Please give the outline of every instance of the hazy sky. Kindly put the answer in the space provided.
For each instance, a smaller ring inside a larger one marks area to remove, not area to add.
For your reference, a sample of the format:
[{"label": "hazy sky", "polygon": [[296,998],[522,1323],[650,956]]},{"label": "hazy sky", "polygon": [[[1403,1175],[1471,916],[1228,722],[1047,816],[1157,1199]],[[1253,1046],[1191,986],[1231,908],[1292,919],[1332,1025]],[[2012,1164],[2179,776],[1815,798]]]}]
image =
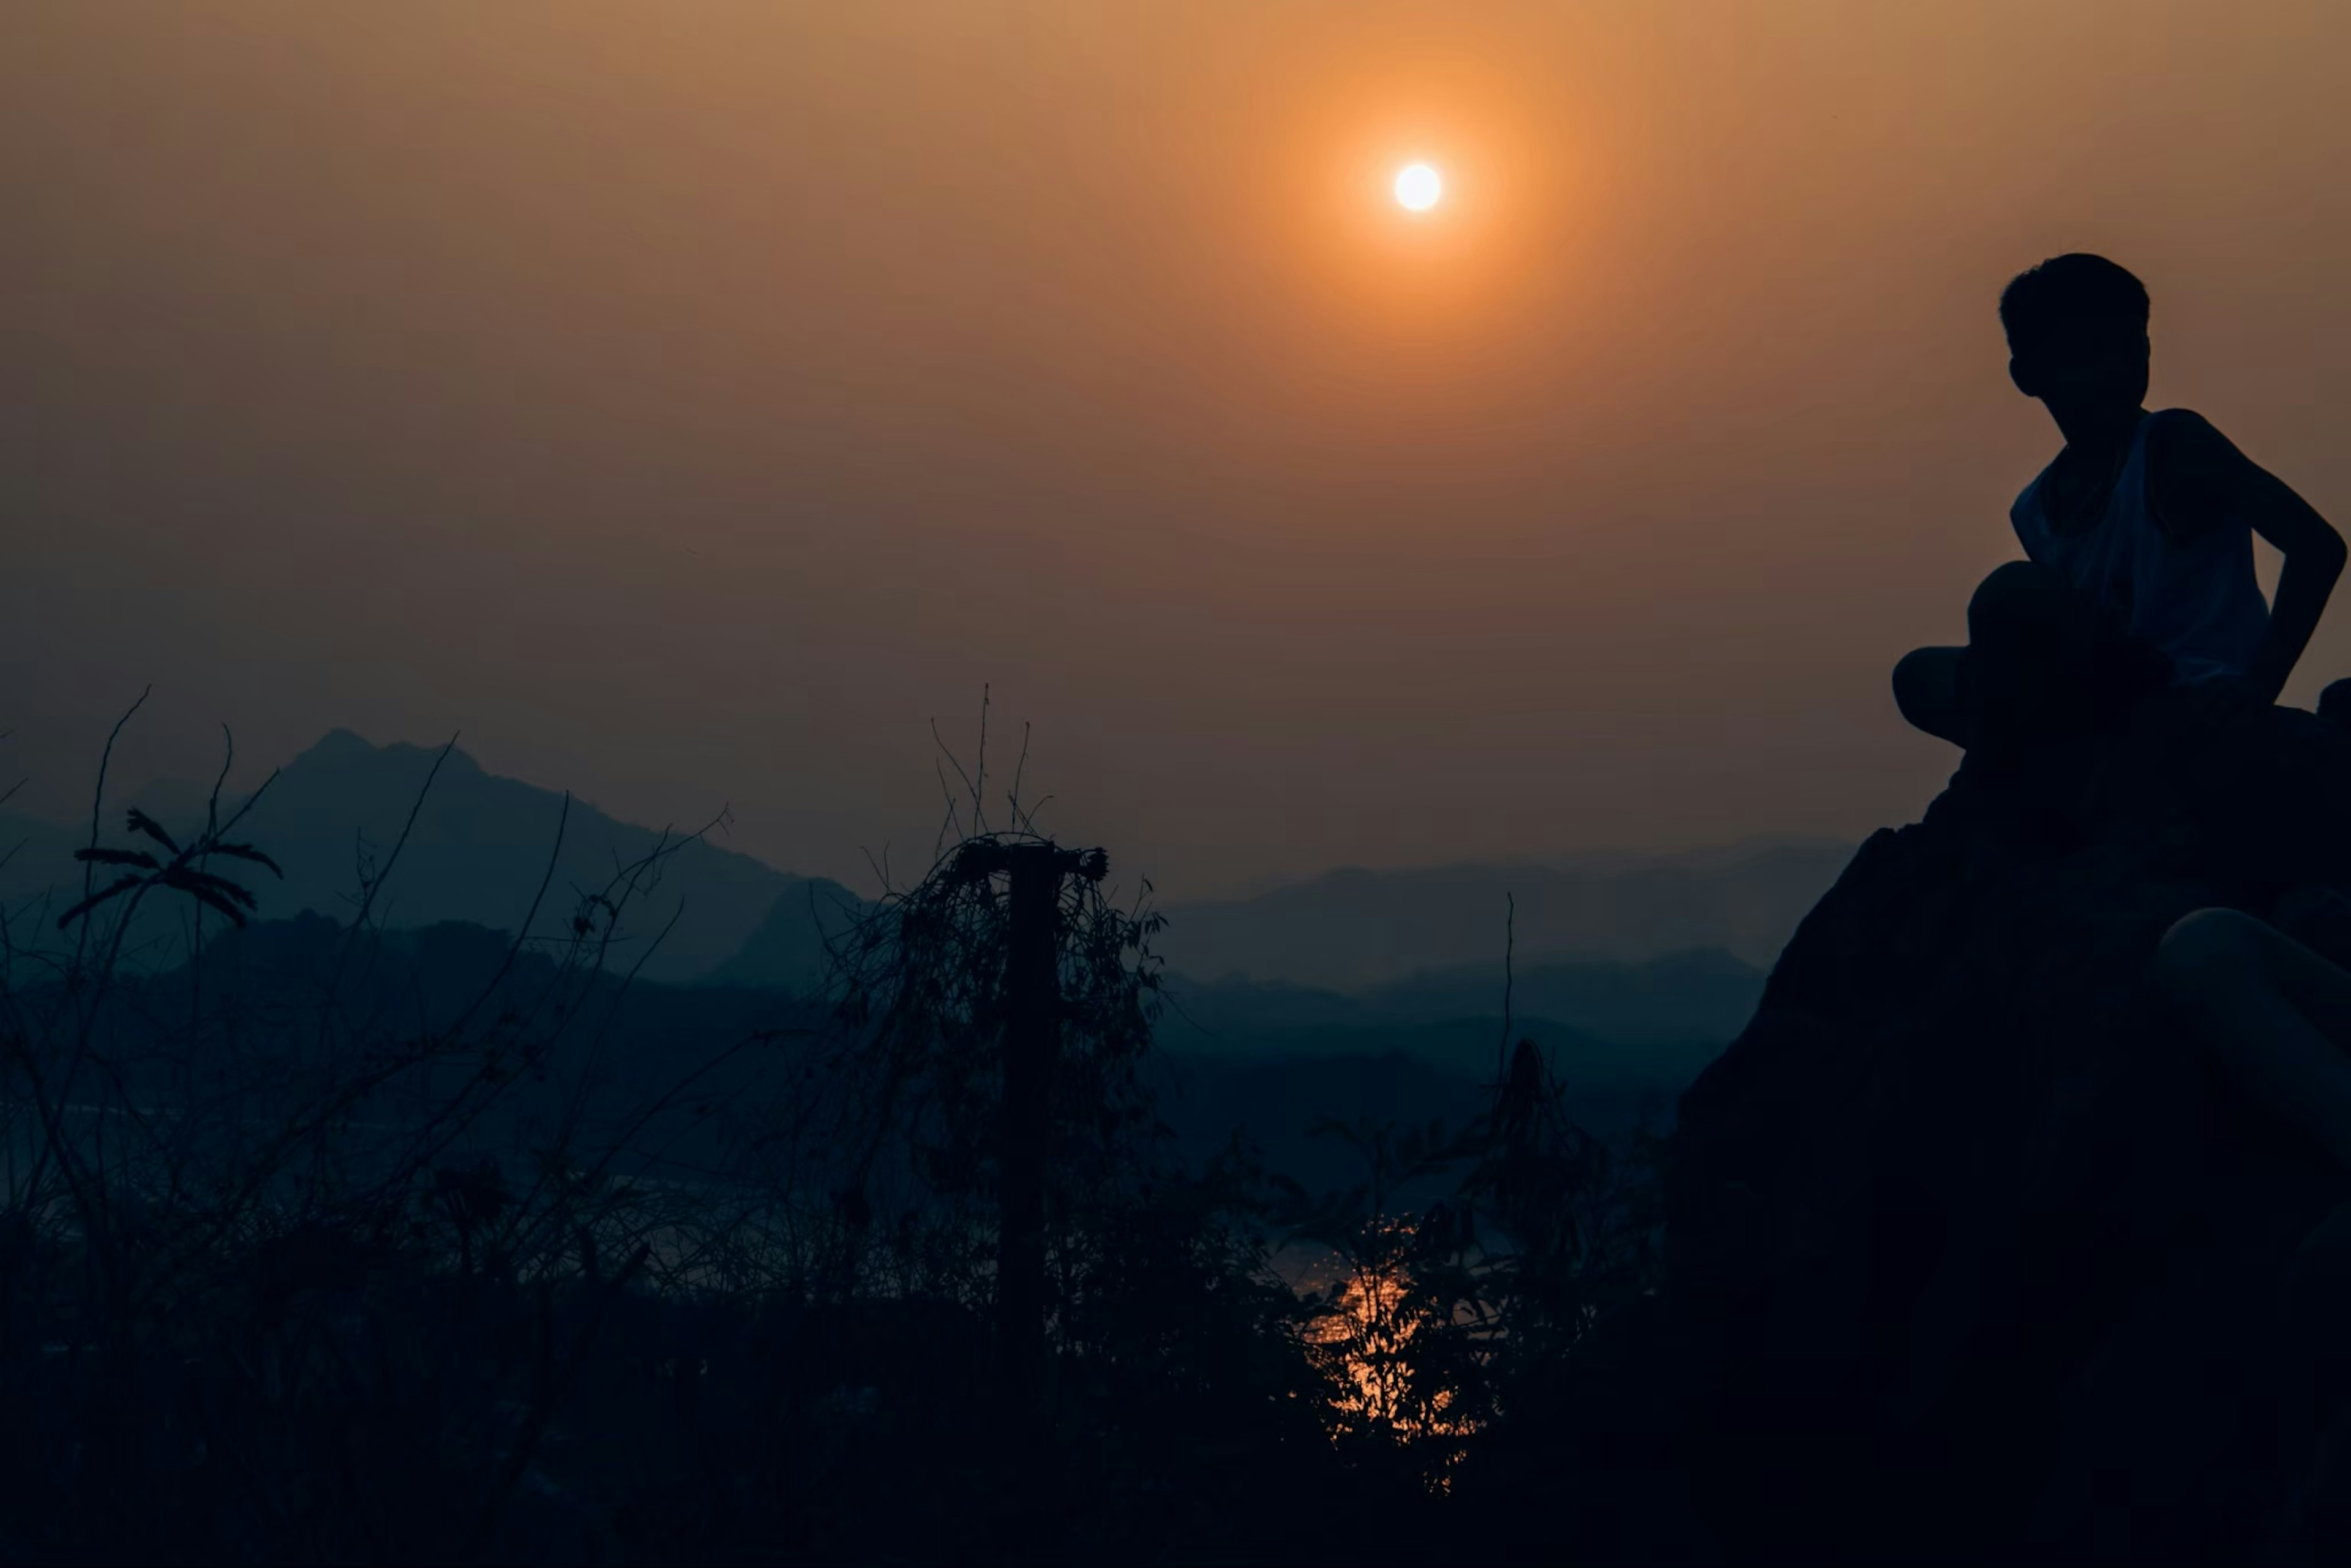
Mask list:
[{"label": "hazy sky", "polygon": [[[926,847],[937,805],[929,720],[967,747],[983,682],[994,685],[998,763],[1028,719],[1050,823],[1191,894],[1314,869],[1867,829],[1915,817],[1957,758],[1898,723],[1885,674],[1907,646],[1957,639],[1972,582],[2013,550],[2004,507],[2056,444],[2043,415],[2008,387],[1993,301],[2011,272],[2057,250],[2099,249],[2141,272],[2156,298],[2156,402],[2200,408],[2339,522],[2351,525],[2351,5],[2054,0],[1576,5],[1174,0],[338,4],[13,0],[0,15],[0,753],[43,810],[71,810],[112,713],[152,679],[158,696],[125,761],[131,774],[196,772],[225,720],[257,768],[343,724],[378,740],[464,737],[484,763],[655,823],[735,807],[734,843],[795,870],[860,874],[862,846]],[[1415,157],[1447,172],[1447,202],[1418,221],[1386,199],[1392,172]],[[2351,609],[2336,608],[2289,695],[2351,669]]]}]

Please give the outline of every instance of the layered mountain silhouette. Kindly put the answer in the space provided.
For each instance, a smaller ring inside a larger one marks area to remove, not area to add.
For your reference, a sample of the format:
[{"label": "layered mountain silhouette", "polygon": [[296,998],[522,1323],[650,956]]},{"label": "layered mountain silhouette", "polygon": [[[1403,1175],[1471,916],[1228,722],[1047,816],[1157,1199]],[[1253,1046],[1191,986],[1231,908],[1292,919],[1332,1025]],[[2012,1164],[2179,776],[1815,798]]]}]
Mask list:
[{"label": "layered mountain silhouette", "polygon": [[[434,777],[436,749],[404,744],[379,746],[339,728],[290,761],[240,829],[284,868],[282,883],[261,872],[254,883],[265,918],[314,912],[347,923],[357,912],[365,881],[383,876],[371,916],[396,929],[460,922],[510,933],[520,929],[544,881],[547,890],[529,931],[535,938],[564,934],[582,895],[606,889],[621,873],[666,843],[678,846],[631,900],[611,962],[667,984],[716,980],[750,986],[802,988],[822,975],[825,936],[855,915],[861,901],[837,883],[788,873],[710,842],[616,821],[588,803],[525,782],[487,773],[465,751],[453,749]],[[0,844],[16,849],[0,873],[0,894],[13,908],[46,898],[61,909],[83,883],[71,852],[87,841],[88,831],[20,817],[0,821]],[[202,825],[204,791],[167,780],[132,800],[174,832]],[[166,962],[172,956],[171,923],[183,913],[162,909],[146,940]],[[119,841],[120,815],[110,804],[101,824],[107,842]],[[412,810],[416,814],[395,865],[390,862]]]},{"label": "layered mountain silhouette", "polygon": [[[1158,945],[1201,1027],[1171,1019],[1170,1044],[1211,1053],[1268,1046],[1315,1055],[1385,1049],[1394,1033],[1500,1015],[1506,895],[1515,898],[1520,1017],[1549,1019],[1610,1040],[1723,1040],[1750,1011],[1763,966],[1851,853],[1842,843],[1782,840],[1665,859],[1596,855],[1562,863],[1339,872],[1250,898],[1174,905]],[[371,742],[339,728],[288,762],[240,831],[284,867],[284,881],[257,876],[265,920],[313,913],[348,922],[367,879],[382,873],[413,809],[415,821],[371,914],[394,931],[458,922],[512,933],[547,882],[531,936],[560,936],[580,901],[665,842],[662,831],[618,821],[583,801],[493,773],[458,748],[432,775],[438,747]],[[804,989],[822,977],[826,941],[867,905],[831,880],[797,875],[704,839],[683,842],[634,897],[613,962],[661,983]],[[0,813],[0,903],[62,910],[83,886],[72,852],[88,841],[89,827]],[[201,825],[206,803],[202,787],[166,779],[106,807],[102,840],[120,842],[120,807],[135,803],[176,832]],[[155,961],[173,963],[184,953],[183,910],[159,909],[145,935]]]},{"label": "layered mountain silhouette", "polygon": [[1155,1031],[1175,1091],[1162,1104],[1169,1124],[1204,1153],[1234,1126],[1248,1128],[1271,1166],[1319,1191],[1360,1176],[1360,1157],[1340,1139],[1314,1134],[1321,1123],[1459,1125],[1488,1105],[1505,1040],[1534,1040],[1570,1092],[1572,1113],[1587,1129],[1616,1140],[1641,1124],[1660,1132],[1670,1123],[1673,1100],[1746,1023],[1764,988],[1764,973],[1718,948],[1635,963],[1589,962],[1522,967],[1510,988],[1507,1030],[1503,964],[1460,965],[1351,993],[1246,980],[1173,985],[1173,1006]]},{"label": "layered mountain silhouette", "polygon": [[[1238,979],[1175,985],[1176,1008],[1158,1030],[1162,1047],[1185,1054],[1277,1054],[1310,1056],[1396,1050],[1490,1075],[1506,1000],[1505,967],[1496,962],[1452,967],[1351,992]],[[1764,989],[1764,972],[1716,948],[1633,963],[1594,961],[1520,967],[1507,989],[1514,1034],[1555,1035],[1563,1030],[1618,1046],[1650,1047],[1704,1041],[1717,1048],[1744,1028]],[[1432,1031],[1460,1025],[1467,1036],[1466,1056],[1431,1046]]]},{"label": "layered mountain silhouette", "polygon": [[1506,900],[1515,900],[1515,945],[1521,962],[1566,957],[1640,961],[1677,952],[1717,947],[1752,966],[1767,967],[1852,856],[1853,845],[1831,840],[1760,840],[1671,856],[1593,855],[1552,863],[1468,865],[1399,871],[1343,870],[1246,899],[1175,905],[1160,946],[1173,968],[1201,977],[1243,977],[1345,990],[1380,984],[1426,970],[1479,963],[1499,964],[1504,948]]}]

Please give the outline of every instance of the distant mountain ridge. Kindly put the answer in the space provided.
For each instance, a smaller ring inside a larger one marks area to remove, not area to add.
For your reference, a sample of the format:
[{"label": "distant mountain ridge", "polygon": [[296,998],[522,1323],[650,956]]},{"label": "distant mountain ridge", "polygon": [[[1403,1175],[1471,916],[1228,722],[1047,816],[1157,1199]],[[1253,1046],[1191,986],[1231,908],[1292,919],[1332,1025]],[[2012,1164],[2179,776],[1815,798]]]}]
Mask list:
[{"label": "distant mountain ridge", "polygon": [[1353,991],[1433,969],[1501,960],[1509,908],[1515,900],[1515,946],[1521,962],[1570,958],[1639,962],[1677,952],[1717,947],[1759,967],[1770,966],[1802,918],[1850,860],[1855,846],[1834,840],[1764,840],[1670,856],[1646,857],[1604,853],[1545,863],[1479,864],[1394,871],[1344,870],[1248,898],[1171,905],[1158,946],[1171,967],[1198,978],[1245,977]]},{"label": "distant mountain ridge", "polygon": [[1240,1049],[1312,1054],[1319,1049],[1364,1049],[1371,1035],[1476,1020],[1486,1033],[1476,1068],[1485,1070],[1507,1005],[1519,1034],[1549,1024],[1624,1046],[1725,1042],[1746,1025],[1763,992],[1765,973],[1728,953],[1713,948],[1635,962],[1604,960],[1520,967],[1507,988],[1500,961],[1428,971],[1353,993],[1238,978],[1206,984],[1179,976],[1169,978],[1171,1014],[1160,1029],[1162,1042],[1176,1051],[1214,1055]]},{"label": "distant mountain ridge", "polygon": [[1510,1029],[1504,1030],[1503,966],[1497,962],[1429,972],[1353,994],[1252,981],[1170,982],[1171,1007],[1155,1031],[1168,1092],[1163,1113],[1196,1154],[1206,1155],[1233,1126],[1246,1127],[1272,1165],[1319,1190],[1360,1176],[1359,1162],[1343,1142],[1311,1135],[1323,1119],[1424,1126],[1432,1117],[1456,1126],[1486,1105],[1505,1042],[1531,1038],[1545,1053],[1581,1125],[1613,1140],[1645,1124],[1657,1131],[1670,1124],[1673,1099],[1750,1020],[1765,986],[1762,971],[1718,950],[1673,955],[1640,963],[1604,961],[1520,968],[1510,989]]},{"label": "distant mountain ridge", "polygon": [[[1381,1006],[1410,1005],[1413,976],[1442,988],[1479,965],[1499,997],[1507,899],[1516,899],[1516,949],[1522,983],[1569,960],[1640,965],[1677,953],[1714,948],[1764,967],[1852,853],[1842,842],[1782,839],[1664,857],[1610,851],[1543,862],[1383,871],[1343,870],[1252,897],[1174,904],[1155,946],[1171,969],[1200,984],[1238,979],[1337,993],[1380,991]],[[660,981],[803,989],[823,976],[826,941],[868,905],[840,883],[784,873],[751,856],[698,840],[682,844],[638,901],[617,959]],[[286,880],[257,879],[264,919],[315,911],[346,921],[355,909],[362,863],[389,856],[439,749],[402,743],[380,746],[339,728],[287,763],[242,831],[285,866]],[[487,772],[461,748],[449,753],[374,913],[398,929],[456,921],[512,931],[544,878],[563,807],[560,793]],[[575,798],[534,936],[561,933],[580,898],[662,841],[656,830],[617,821]],[[88,827],[0,814],[0,900],[15,910],[47,895],[54,910],[78,897],[83,876],[71,852],[88,840]],[[102,840],[120,842],[121,807],[135,802],[178,831],[201,821],[204,793],[195,785],[167,781],[106,805]]]},{"label": "distant mountain ridge", "polygon": [[[363,866],[381,868],[391,856],[413,808],[416,820],[373,912],[392,927],[413,928],[458,922],[512,932],[520,926],[543,880],[548,887],[530,935],[555,937],[566,931],[580,899],[663,845],[664,832],[617,821],[576,797],[566,812],[561,793],[489,773],[462,749],[452,749],[434,778],[435,747],[372,744],[348,729],[334,730],[286,765],[239,831],[284,867],[282,883],[261,872],[251,881],[266,919],[314,911],[347,922],[357,909]],[[802,988],[822,975],[824,933],[862,904],[840,883],[783,873],[748,855],[670,831],[674,851],[632,901],[613,962],[661,983],[682,984],[720,977],[736,984]],[[19,817],[0,821],[0,847],[19,846],[0,874],[0,895],[13,905],[81,886],[81,870],[70,857],[88,831]],[[166,783],[106,807],[101,841],[120,841],[122,806],[136,802],[176,831],[199,824],[204,796],[191,785]]]},{"label": "distant mountain ridge", "polygon": [[[1203,1157],[1244,1127],[1280,1167],[1315,1186],[1349,1178],[1349,1151],[1309,1131],[1321,1119],[1457,1123],[1480,1107],[1503,1040],[1505,894],[1518,900],[1510,1038],[1535,1038],[1570,1089],[1576,1116],[1613,1136],[1658,1111],[1746,1022],[1763,987],[1762,967],[1849,853],[1844,845],[1777,842],[1666,859],[1606,852],[1549,864],[1340,872],[1252,898],[1176,906],[1157,945],[1170,962],[1171,1009],[1157,1029],[1168,1123]],[[771,1003],[749,992],[805,991],[824,977],[826,940],[869,906],[836,882],[793,875],[705,841],[680,845],[640,901],[613,963],[653,982],[632,1003],[632,1036],[646,1052],[691,1048],[712,1019],[738,1023]],[[460,749],[444,761],[375,912],[394,933],[383,950],[444,989],[488,971],[546,874],[564,808],[560,793],[488,773]],[[322,940],[304,911],[350,920],[364,861],[382,865],[430,775],[438,748],[370,741],[338,729],[287,763],[240,831],[284,865],[286,880],[254,876],[262,921],[242,945],[256,955]],[[12,912],[51,899],[12,929],[55,937],[54,914],[78,894],[88,827],[0,815],[0,897]],[[579,898],[662,843],[662,834],[573,800],[535,934],[560,935]],[[123,843],[121,808],[134,801],[177,832],[202,821],[201,788],[167,782],[106,803],[101,841]],[[158,904],[144,956],[160,970],[184,959],[183,907]]]}]

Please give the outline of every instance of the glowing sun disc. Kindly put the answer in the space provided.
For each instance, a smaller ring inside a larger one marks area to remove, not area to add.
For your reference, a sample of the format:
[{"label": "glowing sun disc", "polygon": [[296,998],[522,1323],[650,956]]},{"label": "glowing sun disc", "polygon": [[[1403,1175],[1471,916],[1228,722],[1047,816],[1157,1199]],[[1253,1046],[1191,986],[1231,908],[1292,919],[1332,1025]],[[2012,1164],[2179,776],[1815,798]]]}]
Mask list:
[{"label": "glowing sun disc", "polygon": [[1395,177],[1393,191],[1395,201],[1408,211],[1424,212],[1436,205],[1442,194],[1442,180],[1437,171],[1428,164],[1416,162],[1404,167]]}]

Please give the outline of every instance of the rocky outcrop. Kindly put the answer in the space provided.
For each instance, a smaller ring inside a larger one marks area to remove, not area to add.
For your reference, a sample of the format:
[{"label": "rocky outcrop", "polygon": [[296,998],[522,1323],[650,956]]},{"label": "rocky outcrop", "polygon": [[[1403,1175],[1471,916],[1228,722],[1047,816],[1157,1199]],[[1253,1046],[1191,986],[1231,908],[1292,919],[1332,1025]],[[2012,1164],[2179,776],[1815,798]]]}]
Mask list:
[{"label": "rocky outcrop", "polygon": [[2036,756],[2000,778],[1965,768],[1918,824],[1874,836],[1796,933],[1747,1030],[1686,1093],[1671,1152],[1665,1285],[1593,1360],[1583,1458],[1604,1469],[1665,1473],[1699,1529],[1603,1531],[1625,1550],[1678,1549],[1745,1560],[2229,1559],[2341,1555],[2351,1532],[2351,1294],[2302,1264],[2300,1241],[2351,1184],[2299,1134],[2239,1102],[2146,982],[2158,936],[2189,909],[2220,903],[2267,915],[2294,884],[2351,881],[2351,735],[2312,716],[2205,691],[2145,704],[2126,731]]}]

